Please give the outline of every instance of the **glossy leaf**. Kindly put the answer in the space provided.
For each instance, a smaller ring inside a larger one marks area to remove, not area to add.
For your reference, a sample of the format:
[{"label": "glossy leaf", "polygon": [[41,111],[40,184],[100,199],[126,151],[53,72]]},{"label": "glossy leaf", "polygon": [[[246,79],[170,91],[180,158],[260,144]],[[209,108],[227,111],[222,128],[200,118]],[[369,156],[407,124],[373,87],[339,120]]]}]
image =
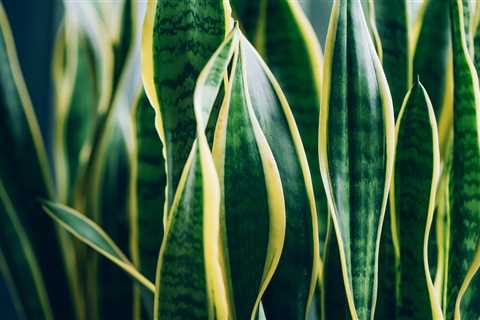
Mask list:
[{"label": "glossy leaf", "polygon": [[[318,124],[321,93],[322,73],[322,55],[319,42],[299,3],[295,1],[279,0],[266,0],[264,1],[232,1],[232,8],[248,38],[265,60],[278,81],[288,101],[299,130],[308,160],[312,180],[314,185],[317,209],[319,217],[319,236],[322,244],[325,238],[327,219],[326,201],[318,163]],[[307,6],[304,0],[301,4]],[[256,17],[255,23],[251,20]]]},{"label": "glossy leaf", "polygon": [[225,35],[228,22],[229,9],[223,0],[203,2],[199,6],[199,1],[156,0],[148,3],[147,12],[145,20],[142,44],[142,60],[143,78],[146,92],[156,112],[156,126],[162,140],[165,150],[167,170],[167,207],[171,206],[181,173],[195,138],[195,120],[193,106],[193,95],[195,82],[201,70],[215,50],[221,43]]},{"label": "glossy leaf", "polygon": [[396,263],[400,268],[397,281],[397,319],[425,319],[429,318],[438,319],[442,314],[440,304],[434,288],[430,273],[428,257],[428,243],[435,207],[436,191],[440,175],[440,155],[438,139],[438,131],[434,112],[429,97],[421,83],[417,81],[407,95],[399,115],[396,128],[397,133],[395,167],[390,197],[392,204],[392,218],[395,222],[394,229],[395,242],[399,251]]},{"label": "glossy leaf", "polygon": [[[225,271],[229,280],[229,295],[235,319],[254,319],[257,313],[260,300],[278,264],[282,250],[285,234],[285,210],[284,197],[279,172],[271,150],[253,112],[250,97],[247,91],[245,73],[246,68],[241,46],[237,42],[229,86],[218,120],[213,148],[213,153],[221,183],[222,199],[221,216]],[[201,90],[200,85],[196,90]]]},{"label": "glossy leaf", "polygon": [[[376,300],[379,243],[386,206],[394,158],[394,122],[392,101],[387,83],[364,17],[360,1],[335,1],[330,22],[326,48],[324,71],[324,91],[320,116],[320,136],[319,141],[320,167],[338,244],[342,275],[350,314],[355,319],[373,319]],[[343,310],[329,306],[342,305],[343,302],[335,301],[335,294],[324,291],[324,307],[327,318],[338,318],[337,313]],[[339,271],[325,266],[325,281],[334,281]],[[339,263],[331,250],[331,257],[325,257],[325,265]],[[335,251],[335,237],[331,237],[328,246]]]},{"label": "glossy leaf", "polygon": [[477,282],[469,283],[469,278],[472,274],[471,270],[480,241],[480,167],[479,124],[480,98],[478,77],[467,45],[468,35],[464,32],[467,22],[464,18],[466,8],[460,0],[451,0],[451,4],[454,75],[454,101],[453,126],[454,130],[453,145],[452,191],[450,245],[448,268],[446,312],[446,318],[460,319],[460,316],[466,319],[478,317],[479,313],[477,300],[480,293],[480,287]]},{"label": "glossy leaf", "polygon": [[[224,232],[225,262],[229,270],[228,258],[238,262],[242,251],[235,243],[241,240],[240,235],[247,230],[238,225],[233,229],[230,221],[234,221],[237,208],[233,205],[236,200],[230,192],[250,181],[240,182],[237,177],[235,186],[229,176],[239,163],[232,167],[228,165],[230,157],[235,157],[234,147],[246,145],[246,140],[228,135],[230,116],[232,111],[232,121],[240,121],[244,119],[241,106],[247,105],[254,112],[248,114],[245,130],[237,134],[245,139],[249,135],[248,122],[254,127],[257,120],[260,130],[265,136],[265,141],[261,145],[268,144],[277,165],[282,185],[286,211],[286,230],[283,251],[278,267],[262,299],[267,318],[305,319],[307,306],[312,297],[318,270],[318,240],[315,236],[317,225],[312,186],[304,152],[299,142],[300,138],[286,100],[272,74],[250,44],[236,28],[213,57],[199,78],[195,98],[196,107],[202,116],[198,121],[200,128],[205,128],[207,117],[210,113],[222,82],[222,76],[226,71],[232,56],[232,47],[239,51],[233,59],[237,74],[232,73],[232,83],[220,114],[215,141],[214,154],[224,192],[223,221]],[[250,307],[254,301],[255,293],[255,285],[247,291],[241,292],[242,296],[235,300],[235,307],[248,316],[251,312]],[[227,284],[234,297],[243,284],[238,282],[250,272],[233,267],[234,271],[227,276]],[[280,227],[278,215],[274,215],[275,219],[270,221],[270,227]],[[275,256],[278,245],[274,245],[267,255],[268,260]],[[258,270],[256,281],[252,270],[249,280],[258,283]],[[273,202],[269,195],[268,204],[278,206],[278,200]],[[275,188],[275,180],[271,180],[267,188]],[[268,154],[262,146],[262,160]],[[265,240],[257,253],[265,249]],[[268,273],[266,268],[263,274],[266,282]],[[263,234],[258,234],[258,239],[265,239]],[[238,66],[242,66],[243,72],[239,74],[240,70]],[[277,239],[269,244],[279,243]],[[271,230],[270,237],[276,233]],[[269,168],[267,172],[276,172]],[[260,223],[256,228],[263,228]],[[245,260],[238,263],[249,263]],[[295,150],[294,154],[287,150]],[[250,291],[250,298],[246,297]]]},{"label": "glossy leaf", "polygon": [[[46,154],[34,112],[19,67],[12,37],[3,7],[0,6],[0,57],[3,62],[1,66],[0,97],[0,124],[2,128],[0,143],[9,148],[0,158],[0,180],[3,186],[2,207],[10,207],[11,218],[3,217],[7,223],[1,225],[5,228],[0,233],[14,237],[10,240],[3,238],[0,245],[4,251],[7,262],[11,269],[24,269],[27,273],[38,272],[42,275],[37,277],[35,285],[37,293],[47,290],[49,297],[42,297],[42,305],[29,305],[43,311],[37,316],[49,318],[48,307],[56,317],[69,318],[73,316],[73,307],[69,287],[69,278],[65,271],[65,267],[63,253],[69,250],[67,239],[63,239],[52,222],[44,219],[37,198],[42,197],[53,197],[53,183]],[[30,295],[27,283],[22,283],[20,295],[25,298]],[[13,235],[15,229],[20,233],[26,234],[21,244]],[[35,258],[20,255],[32,255],[32,248],[35,253]],[[17,219],[16,226],[12,226],[12,219]],[[31,315],[36,310],[27,310],[27,314]],[[18,251],[12,250],[15,246],[22,249]],[[38,268],[35,264],[34,259],[38,260]],[[26,279],[16,279],[22,282]]]}]

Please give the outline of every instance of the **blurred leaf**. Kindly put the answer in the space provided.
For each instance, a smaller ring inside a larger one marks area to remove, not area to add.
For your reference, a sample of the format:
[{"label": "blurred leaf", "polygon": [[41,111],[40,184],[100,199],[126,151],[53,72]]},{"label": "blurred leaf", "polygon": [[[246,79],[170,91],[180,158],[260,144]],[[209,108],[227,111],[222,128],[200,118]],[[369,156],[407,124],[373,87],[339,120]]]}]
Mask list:
[{"label": "blurred leaf", "polygon": [[[40,132],[18,63],[12,37],[3,6],[0,6],[0,59],[4,62],[1,66],[0,93],[0,125],[3,131],[0,140],[1,145],[8,146],[8,152],[4,152],[0,158],[0,178],[2,186],[2,206],[9,216],[3,214],[2,232],[4,236],[1,245],[10,269],[21,269],[34,278],[37,294],[29,291],[32,282],[20,284],[27,279],[19,277],[15,282],[22,298],[34,298],[25,308],[37,308],[24,311],[28,316],[50,318],[50,309],[55,316],[61,318],[73,318],[73,306],[68,285],[70,280],[66,274],[63,253],[71,252],[70,243],[58,233],[51,221],[46,221],[41,213],[41,209],[37,200],[40,197],[48,198],[53,196],[53,182]],[[41,302],[31,295],[40,294]],[[47,291],[49,297],[44,296]],[[38,260],[38,268],[35,261]]]},{"label": "blurred leaf", "polygon": [[141,286],[150,291],[155,292],[154,284],[152,283],[136,270],[133,265],[108,235],[97,225],[83,214],[69,207],[48,201],[44,201],[43,206],[45,212],[57,223],[63,228],[77,238],[122,269],[128,274]]},{"label": "blurred leaf", "polygon": [[[338,283],[339,269],[328,266],[330,264],[337,265],[336,248],[338,242],[340,263],[348,306],[353,319],[369,319],[373,317],[376,300],[379,244],[394,159],[394,119],[392,101],[386,80],[365,20],[360,2],[356,1],[340,1],[334,3],[326,45],[323,104],[320,110],[320,136],[319,141],[320,165],[333,222],[337,240],[331,235],[325,260],[325,281]],[[334,306],[345,306],[341,296],[325,290],[323,307],[327,318],[340,319],[345,311]],[[332,289],[332,285],[325,283],[326,288]]]},{"label": "blurred leaf", "polygon": [[464,32],[467,21],[464,16],[466,7],[460,0],[452,0],[450,3],[451,7],[454,79],[454,101],[453,126],[454,130],[453,143],[452,194],[451,213],[450,247],[448,267],[446,318],[451,319],[455,314],[455,319],[460,319],[460,313],[464,319],[472,319],[478,317],[480,313],[478,300],[480,296],[480,287],[478,282],[472,282],[469,287],[470,278],[476,271],[472,263],[478,263],[476,252],[480,243],[480,164],[479,127],[480,97],[478,77],[467,45],[468,35]]}]

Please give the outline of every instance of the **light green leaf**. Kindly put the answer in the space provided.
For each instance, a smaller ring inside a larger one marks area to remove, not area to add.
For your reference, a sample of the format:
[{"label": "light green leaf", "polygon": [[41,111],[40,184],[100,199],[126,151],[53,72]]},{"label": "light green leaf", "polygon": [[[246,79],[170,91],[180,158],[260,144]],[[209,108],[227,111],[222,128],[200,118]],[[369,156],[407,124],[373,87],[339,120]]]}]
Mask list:
[{"label": "light green leaf", "polygon": [[453,144],[452,189],[450,244],[448,267],[448,275],[446,289],[446,318],[465,319],[472,319],[479,316],[478,299],[480,295],[480,287],[478,282],[470,282],[478,268],[478,249],[480,242],[480,150],[479,142],[480,124],[479,116],[480,108],[480,97],[478,77],[468,47],[468,35],[464,31],[466,27],[465,13],[466,7],[461,0],[451,0],[451,5],[454,78]]},{"label": "light green leaf", "polygon": [[438,139],[438,131],[434,112],[428,95],[421,83],[417,81],[406,96],[398,117],[396,129],[397,133],[395,166],[390,198],[392,205],[392,218],[395,222],[393,230],[394,241],[398,251],[396,265],[400,267],[397,276],[397,297],[396,318],[401,319],[439,319],[442,314],[440,302],[436,294],[430,272],[428,257],[428,242],[435,208],[436,192],[440,176],[440,155]]},{"label": "light green leaf", "polygon": [[[394,156],[394,122],[392,101],[387,83],[364,17],[360,2],[348,0],[335,2],[331,17],[326,47],[324,71],[324,91],[320,116],[320,131],[319,142],[320,166],[339,250],[341,269],[349,310],[353,319],[373,319],[376,300],[379,244],[393,166]],[[337,314],[345,311],[334,307],[344,302],[335,301],[336,294],[324,290],[324,309],[327,318],[338,318]],[[331,236],[329,245],[331,257],[326,256],[325,264],[337,264],[335,237]],[[336,281],[340,270],[325,266],[325,281]],[[327,288],[333,287],[327,283]]]}]

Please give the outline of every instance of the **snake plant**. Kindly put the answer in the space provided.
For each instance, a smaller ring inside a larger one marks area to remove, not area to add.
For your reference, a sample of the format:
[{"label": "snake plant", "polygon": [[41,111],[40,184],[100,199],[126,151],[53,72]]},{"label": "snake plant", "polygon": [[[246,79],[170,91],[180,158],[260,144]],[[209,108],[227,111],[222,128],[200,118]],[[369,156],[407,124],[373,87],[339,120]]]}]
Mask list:
[{"label": "snake plant", "polygon": [[[337,0],[331,2],[275,0],[153,0],[146,2],[122,0],[114,1],[63,1],[63,18],[56,33],[50,78],[53,84],[53,141],[46,141],[22,73],[22,62],[17,56],[8,13],[0,3],[0,142],[4,149],[0,158],[0,282],[6,293],[0,304],[15,311],[8,319],[73,320],[107,319],[164,320],[176,319],[261,320],[399,319],[472,320],[480,316],[480,5],[468,0],[425,0],[415,9],[409,0]],[[328,23],[328,33],[318,32]]]}]

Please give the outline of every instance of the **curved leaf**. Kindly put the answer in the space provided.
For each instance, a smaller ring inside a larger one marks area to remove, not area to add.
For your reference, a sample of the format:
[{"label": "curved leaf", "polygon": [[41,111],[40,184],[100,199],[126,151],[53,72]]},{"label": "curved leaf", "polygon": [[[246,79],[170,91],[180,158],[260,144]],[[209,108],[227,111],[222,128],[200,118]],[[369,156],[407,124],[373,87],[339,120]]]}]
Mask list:
[{"label": "curved leaf", "polygon": [[452,184],[452,195],[450,245],[448,268],[446,318],[451,319],[454,314],[456,319],[460,319],[460,314],[466,319],[478,317],[480,311],[475,300],[480,294],[480,287],[477,282],[472,283],[464,294],[466,283],[470,274],[469,267],[474,261],[477,248],[480,243],[480,149],[479,141],[480,127],[480,101],[479,82],[467,44],[468,40],[465,30],[467,21],[464,20],[465,8],[461,0],[452,0],[450,3],[451,7],[454,74],[454,120]]},{"label": "curved leaf", "polygon": [[213,162],[205,135],[201,135],[193,147],[180,180],[166,228],[164,240],[161,247],[157,268],[154,319],[170,319],[174,318],[195,319],[228,319],[228,310],[222,272],[219,262],[219,227],[220,189]]},{"label": "curved leaf", "polygon": [[224,255],[224,266],[228,281],[229,295],[235,319],[254,319],[262,296],[279,262],[285,234],[285,209],[283,191],[277,166],[264,135],[253,112],[246,85],[244,58],[237,42],[229,86],[218,120],[213,147],[213,154],[221,181],[222,199],[221,214]]},{"label": "curved leaf", "polygon": [[397,264],[400,268],[398,277],[397,312],[397,319],[438,319],[442,313],[439,301],[434,288],[428,265],[428,237],[431,227],[435,207],[436,191],[440,174],[440,154],[438,140],[438,131],[434,112],[429,97],[421,83],[417,81],[406,96],[397,121],[397,140],[395,166],[390,197],[392,204],[392,219],[396,221],[394,231],[399,252]]},{"label": "curved leaf", "polygon": [[[267,0],[263,1],[232,1],[232,7],[246,33],[247,37],[261,54],[278,81],[288,101],[299,130],[308,160],[311,175],[315,191],[317,210],[319,217],[319,232],[320,240],[323,244],[326,232],[327,216],[326,201],[318,163],[318,122],[321,96],[322,74],[322,55],[320,45],[311,25],[302,10],[298,2],[285,0]],[[257,17],[254,24],[252,18]],[[301,4],[307,6],[304,0]]]},{"label": "curved leaf", "polygon": [[167,167],[167,209],[171,206],[181,173],[195,138],[195,121],[193,103],[193,95],[195,82],[201,70],[215,50],[221,43],[225,35],[228,22],[229,7],[224,0],[218,0],[205,2],[196,0],[188,1],[164,0],[156,0],[148,2],[147,13],[145,20],[142,44],[142,71],[145,89],[150,101],[156,112],[156,126],[163,143]]},{"label": "curved leaf", "polygon": [[[379,244],[394,160],[394,129],[393,108],[390,93],[365,20],[360,2],[347,0],[335,2],[330,22],[326,48],[324,71],[324,91],[320,116],[320,131],[319,142],[320,166],[338,244],[341,267],[349,310],[353,319],[373,319],[376,300],[378,256]],[[327,317],[338,318],[336,312],[343,312],[334,308],[328,308],[343,302],[330,301],[335,295],[324,291],[324,306]],[[338,275],[338,270],[325,267],[325,281],[333,281]],[[330,260],[327,256],[324,264],[337,263],[334,254]],[[335,238],[331,236],[330,247],[335,250]]]},{"label": "curved leaf", "polygon": [[48,201],[43,202],[44,211],[56,222],[67,231],[90,247],[114,263],[128,274],[140,285],[153,293],[155,292],[155,285],[138,272],[124,254],[107,234],[96,224],[82,214],[69,207]]}]

